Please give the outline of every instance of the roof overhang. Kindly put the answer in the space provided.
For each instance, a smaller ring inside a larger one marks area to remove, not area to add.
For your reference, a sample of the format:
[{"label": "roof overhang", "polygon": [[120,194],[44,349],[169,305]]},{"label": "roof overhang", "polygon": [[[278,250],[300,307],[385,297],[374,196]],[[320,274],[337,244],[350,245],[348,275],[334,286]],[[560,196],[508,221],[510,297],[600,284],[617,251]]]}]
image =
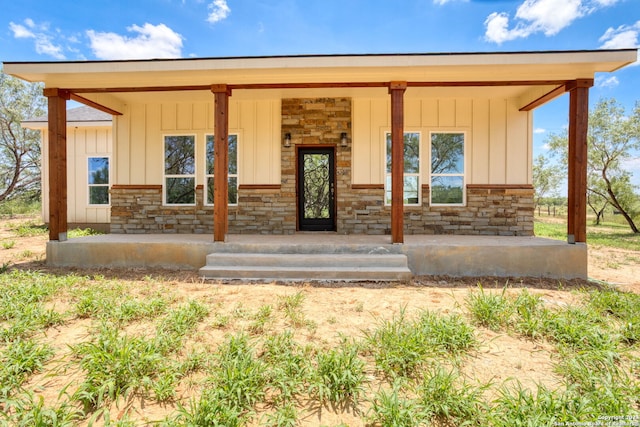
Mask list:
[{"label": "roof overhang", "polygon": [[520,87],[515,96],[525,99],[531,86],[545,86],[544,91],[552,91],[562,82],[580,79],[593,79],[596,72],[613,72],[637,60],[637,49],[616,50],[562,51],[483,53],[376,54],[366,55],[319,55],[145,60],[58,62],[4,62],[5,73],[33,82],[44,82],[46,88],[63,88],[85,94],[102,91],[117,92],[121,89],[167,88],[206,87],[215,84],[225,84],[241,88],[245,85],[281,85],[308,84],[351,84],[402,81],[417,83],[434,83],[434,87],[459,85],[482,86],[497,82],[502,86]]}]

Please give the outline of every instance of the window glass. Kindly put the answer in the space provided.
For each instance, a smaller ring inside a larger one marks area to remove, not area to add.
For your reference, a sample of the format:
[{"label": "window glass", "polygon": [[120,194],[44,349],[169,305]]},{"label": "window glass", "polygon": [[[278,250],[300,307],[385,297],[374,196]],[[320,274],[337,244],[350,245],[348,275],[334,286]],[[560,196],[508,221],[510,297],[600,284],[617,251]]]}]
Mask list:
[{"label": "window glass", "polygon": [[464,141],[465,137],[464,133],[431,133],[431,180],[430,184],[431,204],[443,204],[452,205],[464,203]]},{"label": "window glass", "polygon": [[[403,199],[405,205],[420,205],[420,133],[414,132],[404,132],[404,188]],[[385,192],[385,204],[391,204],[391,133],[386,133],[386,169]]]},{"label": "window glass", "polygon": [[89,205],[108,205],[110,201],[109,196],[109,157],[90,157],[88,160],[88,175],[89,197]]},{"label": "window glass", "polygon": [[[230,134],[228,137],[229,150],[228,155],[229,166],[228,173],[228,203],[234,205],[238,203],[238,135]],[[214,198],[214,135],[206,135],[206,179],[207,185],[206,200],[206,204],[213,204]]]},{"label": "window glass", "polygon": [[181,136],[165,136],[164,140],[165,156],[165,200],[166,204],[195,204],[195,136],[191,135]]}]

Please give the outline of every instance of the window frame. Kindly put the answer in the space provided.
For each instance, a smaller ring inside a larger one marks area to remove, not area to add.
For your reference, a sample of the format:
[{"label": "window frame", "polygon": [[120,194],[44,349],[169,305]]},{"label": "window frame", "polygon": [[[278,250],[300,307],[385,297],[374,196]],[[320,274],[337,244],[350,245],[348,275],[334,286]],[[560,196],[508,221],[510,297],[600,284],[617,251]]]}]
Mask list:
[{"label": "window frame", "polygon": [[[410,208],[413,207],[421,207],[423,202],[422,197],[422,178],[423,146],[422,130],[409,130],[405,129],[403,136],[410,134],[418,134],[418,172],[403,173],[403,202],[404,202],[404,182],[407,177],[417,177],[417,203],[404,203],[403,206]],[[387,136],[391,137],[391,130],[388,129],[383,132],[383,153],[384,189],[384,206],[391,206],[391,199],[387,200],[387,194],[391,191],[387,185],[388,181],[390,187],[391,171],[387,171]]]},{"label": "window frame", "polygon": [[[162,157],[163,183],[162,185],[163,189],[162,193],[163,206],[196,206],[197,202],[196,192],[197,182],[197,143],[198,139],[196,133],[174,133],[170,134],[163,134],[162,139]],[[166,137],[193,137],[193,159],[194,169],[193,174],[167,174],[166,165]],[[167,198],[167,178],[184,178],[193,179],[194,185],[194,199],[193,203],[168,203]]]},{"label": "window frame", "polygon": [[[209,174],[207,165],[208,161],[208,152],[207,148],[209,136],[215,141],[215,137],[214,133],[206,133],[204,136],[204,185],[203,204],[206,206],[214,206],[214,200],[209,201],[208,198],[209,195],[208,186],[209,179],[214,179],[215,174]],[[228,170],[228,186],[232,177],[236,179],[236,203],[230,203],[227,196],[227,202],[228,206],[238,206],[239,197],[238,197],[240,182],[239,183],[240,167],[240,134],[237,132],[228,132],[228,138],[235,135],[236,141],[236,172],[232,174]]]},{"label": "window frame", "polygon": [[[449,130],[430,130],[428,144],[429,144],[428,155],[428,165],[429,172],[428,176],[429,190],[429,205],[436,207],[461,207],[466,206],[467,200],[466,201],[467,169],[467,157],[468,135],[467,130],[451,129]],[[459,134],[463,135],[462,166],[462,172],[458,173],[442,173],[434,174],[431,169],[432,143],[432,136],[435,134]],[[462,177],[462,201],[459,203],[433,203],[433,187],[432,183],[434,177]]]},{"label": "window frame", "polygon": [[[111,156],[107,155],[89,155],[86,157],[87,161],[87,206],[92,207],[107,207],[111,205],[111,201],[109,189],[111,186],[112,177],[111,174]],[[91,184],[90,179],[91,175],[90,164],[91,159],[107,159],[108,178],[108,182],[105,184]],[[107,187],[108,202],[106,203],[97,204],[91,203],[91,187]]]}]

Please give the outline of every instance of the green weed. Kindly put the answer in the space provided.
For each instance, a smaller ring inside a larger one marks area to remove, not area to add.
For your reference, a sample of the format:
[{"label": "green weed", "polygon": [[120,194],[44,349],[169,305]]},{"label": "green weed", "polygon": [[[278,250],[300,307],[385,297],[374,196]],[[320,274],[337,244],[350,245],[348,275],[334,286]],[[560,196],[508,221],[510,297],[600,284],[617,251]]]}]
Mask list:
[{"label": "green weed", "polygon": [[4,404],[4,409],[0,411],[0,425],[4,419],[7,425],[16,426],[55,427],[68,427],[75,426],[81,417],[81,415],[77,408],[68,402],[62,402],[52,407],[46,405],[42,396],[35,396],[30,392],[23,392],[22,394],[10,400],[0,401],[0,409]]},{"label": "green weed", "polygon": [[299,291],[294,294],[285,296],[278,297],[278,309],[283,310],[286,316],[289,320],[292,326],[297,327],[301,327],[307,324],[304,314],[301,309],[305,298],[303,291]]},{"label": "green weed", "polygon": [[426,424],[426,417],[424,411],[419,402],[403,395],[401,384],[397,381],[393,383],[391,390],[379,389],[370,401],[371,405],[366,418],[373,425],[377,425],[387,427],[409,427],[422,426]]},{"label": "green weed", "polygon": [[298,415],[297,410],[293,402],[288,401],[281,406],[276,408],[275,412],[264,415],[264,421],[263,425],[266,427],[294,427],[298,425]]},{"label": "green weed", "polygon": [[481,417],[486,411],[487,407],[482,398],[482,394],[488,385],[481,387],[474,387],[460,380],[460,375],[456,369],[447,370],[439,365],[426,372],[423,380],[418,386],[416,391],[424,416],[432,421],[447,425],[480,425],[485,424]]},{"label": "green weed", "polygon": [[109,326],[103,326],[95,340],[91,342],[84,342],[71,347],[72,351],[85,375],[84,380],[79,386],[73,397],[83,404],[85,413],[91,412],[101,407],[105,404],[139,391],[155,377],[164,367],[166,362],[164,357],[158,350],[153,340],[121,334],[117,327]]},{"label": "green weed", "polygon": [[243,409],[233,405],[227,400],[216,390],[204,390],[198,398],[191,399],[188,406],[183,406],[179,401],[177,404],[177,414],[167,420],[162,424],[168,427],[194,427],[198,426],[205,427],[239,427],[244,426],[249,414]]},{"label": "green weed", "polygon": [[273,400],[277,402],[287,402],[293,400],[302,392],[309,375],[309,371],[308,354],[293,339],[293,335],[289,330],[285,332],[267,337],[264,342],[263,352],[261,359],[265,361],[266,369],[265,375],[268,379],[268,385],[272,392]]},{"label": "green weed", "polygon": [[254,347],[250,344],[246,335],[242,334],[228,337],[226,341],[217,351],[213,370],[208,382],[214,387],[214,392],[217,399],[223,401],[229,408],[235,408],[240,411],[246,411],[253,407],[256,403],[264,398],[267,380],[264,364],[254,356]]},{"label": "green weed", "polygon": [[311,395],[318,399],[321,403],[331,402],[344,404],[349,403],[356,405],[363,390],[363,384],[365,377],[364,369],[365,363],[358,356],[358,348],[353,344],[343,343],[339,348],[318,353],[316,357],[316,366],[315,371],[311,373],[311,377],[309,389]]},{"label": "green weed", "polygon": [[270,305],[264,305],[259,308],[257,313],[253,316],[253,321],[249,327],[249,331],[253,334],[260,334],[264,333],[267,323],[271,320],[272,308]]},{"label": "green weed", "polygon": [[45,344],[41,344],[31,339],[18,339],[9,343],[5,349],[0,353],[0,399],[6,399],[20,389],[23,383],[28,377],[42,369],[45,362],[51,358],[53,354],[52,348]]},{"label": "green weed", "polygon": [[7,250],[12,248],[15,246],[16,242],[13,240],[3,240],[2,243],[2,247]]},{"label": "green weed", "polygon": [[29,221],[19,225],[12,230],[17,237],[30,237],[42,235],[48,233],[48,228],[46,224],[38,223],[34,221]]},{"label": "green weed", "polygon": [[96,235],[100,235],[105,234],[101,232],[90,228],[80,229],[82,228],[76,228],[68,231],[68,238],[74,238],[90,236]]},{"label": "green weed", "polygon": [[485,293],[484,288],[479,284],[479,292],[474,292],[469,294],[466,299],[466,304],[470,312],[472,317],[477,324],[493,330],[498,330],[507,326],[513,313],[513,307],[506,295],[506,287],[503,288],[501,293]]}]

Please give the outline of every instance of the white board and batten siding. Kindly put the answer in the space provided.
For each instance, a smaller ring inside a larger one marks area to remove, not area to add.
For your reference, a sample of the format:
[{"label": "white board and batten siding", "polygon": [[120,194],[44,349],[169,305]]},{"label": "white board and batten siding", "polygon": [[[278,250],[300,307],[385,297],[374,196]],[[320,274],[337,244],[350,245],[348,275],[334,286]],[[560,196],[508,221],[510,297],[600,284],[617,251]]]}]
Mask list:
[{"label": "white board and batten siding", "polygon": [[[204,180],[206,135],[214,135],[214,106],[212,102],[201,102],[191,103],[180,103],[161,103],[135,104],[126,107],[126,113],[116,119],[117,144],[116,149],[116,183],[136,185],[157,185],[162,183],[164,171],[164,135],[196,135],[196,185],[204,185]],[[239,135],[239,183],[244,184],[280,184],[280,147],[281,143],[280,126],[281,108],[279,99],[229,101],[229,133]]]},{"label": "white board and batten siding", "polygon": [[[68,127],[67,132],[67,183],[68,205],[67,222],[81,224],[104,223],[110,222],[110,205],[89,205],[88,172],[88,158],[93,157],[106,157],[110,159],[110,164],[113,165],[113,148],[112,129],[109,125],[100,127]],[[42,137],[42,176],[46,178],[42,180],[42,217],[44,221],[49,222],[49,182],[47,178],[49,173],[48,156],[48,133],[46,129],[41,131]],[[113,182],[114,175],[112,168],[109,182]]]},{"label": "white board and batten siding", "polygon": [[[532,113],[518,111],[517,99],[425,98],[421,99],[405,98],[404,107],[404,132],[421,132],[421,142],[422,182],[428,182],[429,166],[429,132],[466,132],[465,163],[467,184],[483,184],[498,185],[507,184],[520,185],[532,183],[531,161],[532,157]],[[352,107],[353,121],[353,184],[380,184],[384,182],[385,154],[385,133],[390,131],[390,103],[388,99],[376,98],[354,98]]]},{"label": "white board and batten siding", "polygon": [[[422,182],[428,182],[429,166],[429,133],[435,131],[466,132],[465,161],[467,184],[494,185],[527,185],[532,183],[532,112],[519,112],[517,99],[455,98],[405,98],[405,131],[421,132]],[[116,119],[117,144],[115,158],[115,184],[154,185],[162,184],[164,162],[163,135],[196,135],[196,179],[198,185],[204,184],[204,162],[205,136],[214,133],[213,103],[203,102],[137,104],[127,106],[125,114]],[[229,100],[229,133],[239,135],[239,184],[280,184],[281,116],[281,104],[279,99],[261,99],[257,100]],[[384,98],[353,97],[352,102],[352,180],[354,184],[384,184],[385,151],[384,136],[390,129],[390,101]]]}]

